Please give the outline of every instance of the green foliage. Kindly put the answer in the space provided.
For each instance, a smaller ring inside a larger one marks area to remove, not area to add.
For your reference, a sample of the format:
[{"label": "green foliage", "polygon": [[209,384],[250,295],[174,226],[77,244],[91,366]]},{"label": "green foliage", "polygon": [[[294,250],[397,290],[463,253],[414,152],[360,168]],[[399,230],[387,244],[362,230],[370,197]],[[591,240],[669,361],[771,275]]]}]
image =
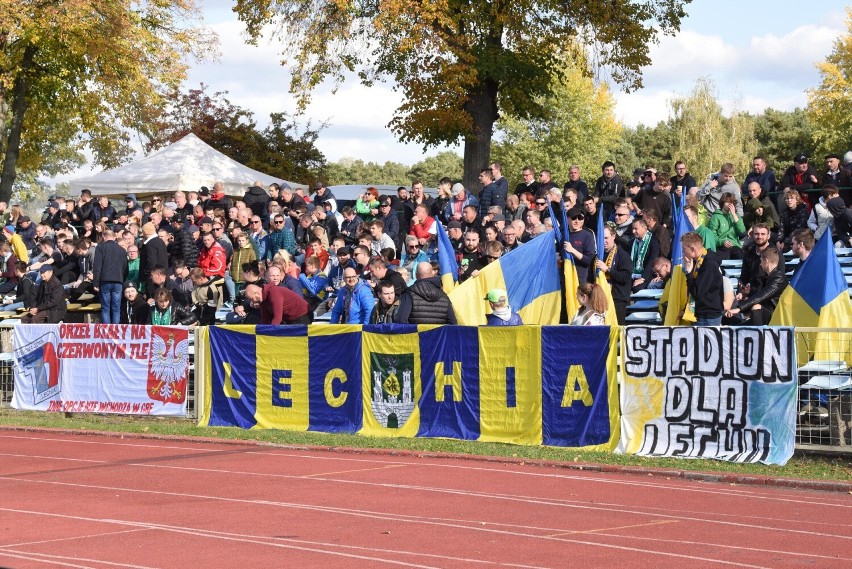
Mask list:
[{"label": "green foliage", "polygon": [[445,0],[426,2],[358,0],[238,0],[234,10],[245,24],[251,42],[267,29],[282,30],[284,63],[291,66],[291,90],[305,106],[311,90],[329,78],[338,82],[353,70],[367,86],[382,77],[389,77],[403,94],[403,102],[389,125],[401,141],[415,141],[427,146],[465,142],[465,183],[471,185],[488,159],[494,123],[501,116],[524,120],[543,118],[549,110],[540,104],[560,83],[565,46],[576,43],[592,51],[595,65],[608,71],[615,82],[630,90],[641,86],[641,69],[650,63],[649,51],[660,35],[677,32],[688,0],[648,0],[641,2],[619,2],[536,0],[515,0],[511,2],[473,2]]},{"label": "green foliage", "polygon": [[846,7],[846,20],[847,32],[835,42],[832,52],[825,61],[817,65],[821,76],[821,83],[817,88],[810,91],[807,112],[813,124],[813,139],[820,154],[832,152],[843,152],[852,148],[852,80],[852,8]]},{"label": "green foliage", "polygon": [[[669,122],[660,121],[655,127],[649,127],[639,123],[638,127],[625,129],[624,138],[626,145],[624,149],[626,154],[624,163],[616,161],[616,166],[623,178],[630,179],[635,168],[644,168],[653,167],[660,171],[673,172],[673,164],[677,159],[672,156],[676,145],[675,134]],[[630,156],[629,149],[633,150],[633,161],[628,163]]]},{"label": "green foliage", "polygon": [[755,133],[758,145],[758,153],[766,157],[769,168],[774,169],[779,178],[786,167],[792,164],[794,156],[799,153],[803,153],[809,156],[814,156],[816,146],[813,140],[813,130],[810,119],[805,111],[799,108],[792,111],[781,111],[769,108],[762,113],[754,117]]},{"label": "green foliage", "polygon": [[585,72],[585,65],[576,65],[569,58],[560,74],[563,78],[551,86],[553,94],[541,97],[534,103],[547,110],[543,118],[518,118],[507,116],[500,119],[496,125],[499,141],[492,144],[492,156],[503,163],[503,174],[519,183],[522,169],[528,165],[539,171],[544,168],[551,170],[554,180],[563,183],[567,181],[569,167],[574,164],[579,165],[584,178],[593,182],[599,175],[601,163],[609,159],[621,136],[621,128],[614,116],[614,100],[606,85],[597,85]]},{"label": "green foliage", "polygon": [[455,181],[461,181],[463,174],[463,162],[462,157],[455,153],[450,151],[445,151],[437,154],[436,156],[428,157],[421,161],[414,164],[408,172],[409,183],[415,179],[423,182],[426,187],[437,187],[439,180],[444,177],[448,177]]},{"label": "green foliage", "polygon": [[268,127],[259,130],[253,113],[235,105],[226,98],[227,92],[208,93],[206,85],[202,84],[200,89],[192,89],[185,93],[173,93],[171,106],[157,123],[146,146],[146,150],[150,151],[174,142],[191,133],[231,158],[249,167],[286,180],[309,184],[321,177],[325,163],[325,156],[314,146],[321,129],[313,129],[309,123],[302,132],[287,113],[271,113]]},{"label": "green foliage", "polygon": [[400,163],[387,161],[382,165],[372,162],[366,162],[349,158],[344,158],[337,162],[329,163],[326,168],[327,182],[330,185],[357,184],[394,185],[409,185],[411,181],[408,172],[408,167]]}]

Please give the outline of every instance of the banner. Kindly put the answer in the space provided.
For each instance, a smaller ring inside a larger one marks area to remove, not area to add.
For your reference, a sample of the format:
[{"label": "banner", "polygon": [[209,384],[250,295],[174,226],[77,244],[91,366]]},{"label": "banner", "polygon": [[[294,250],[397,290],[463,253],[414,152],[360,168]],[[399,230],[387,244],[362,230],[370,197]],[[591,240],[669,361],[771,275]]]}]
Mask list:
[{"label": "banner", "polygon": [[432,437],[578,447],[613,450],[619,438],[615,365],[618,328],[602,327],[496,327],[389,325],[359,326],[211,326],[206,333],[209,347],[197,359],[199,379],[205,381],[205,395],[199,425],[299,430],[397,437]]},{"label": "banner", "polygon": [[186,416],[189,361],[189,332],[185,327],[93,324],[29,324],[15,327],[13,336],[15,364],[12,406],[17,409],[65,412],[85,412],[180,416]]},{"label": "banner", "polygon": [[756,462],[784,465],[794,451],[797,389],[798,385],[795,352],[795,336],[793,328],[639,327],[624,328],[622,341],[621,428],[620,452],[650,456],[665,456],[695,458],[712,458],[734,462]]}]

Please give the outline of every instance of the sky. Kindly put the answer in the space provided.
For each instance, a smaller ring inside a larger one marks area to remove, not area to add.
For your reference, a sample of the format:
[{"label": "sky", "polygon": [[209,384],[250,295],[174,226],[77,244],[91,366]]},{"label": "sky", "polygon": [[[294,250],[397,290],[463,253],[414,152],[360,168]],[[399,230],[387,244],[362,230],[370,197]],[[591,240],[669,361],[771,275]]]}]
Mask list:
[{"label": "sky", "polygon": [[[735,109],[758,113],[769,107],[785,111],[807,105],[807,89],[817,86],[820,78],[814,65],[830,54],[834,41],[845,29],[844,5],[838,0],[812,0],[805,4],[783,0],[695,0],[686,6],[688,16],[682,23],[679,35],[664,38],[650,50],[652,64],[643,70],[643,89],[627,94],[613,86],[617,119],[627,126],[652,125],[668,117],[668,101],[674,96],[689,94],[697,78],[710,77],[716,85],[717,97],[727,113]],[[219,59],[202,64],[192,62],[184,88],[198,88],[202,82],[209,86],[209,92],[226,91],[229,101],[253,112],[260,126],[264,126],[271,112],[294,112],[296,107],[289,89],[289,73],[281,64],[277,45],[263,38],[256,47],[244,44],[245,28],[231,11],[234,0],[202,0],[205,24],[217,32],[220,42]],[[448,147],[424,150],[421,145],[399,143],[387,126],[402,98],[386,83],[367,88],[354,81],[347,81],[333,94],[331,85],[326,83],[313,92],[312,101],[299,122],[328,123],[315,144],[330,163],[346,157],[381,163],[393,161],[411,165]],[[99,169],[88,166],[80,170],[80,176]],[[461,154],[460,147],[448,148]]]}]

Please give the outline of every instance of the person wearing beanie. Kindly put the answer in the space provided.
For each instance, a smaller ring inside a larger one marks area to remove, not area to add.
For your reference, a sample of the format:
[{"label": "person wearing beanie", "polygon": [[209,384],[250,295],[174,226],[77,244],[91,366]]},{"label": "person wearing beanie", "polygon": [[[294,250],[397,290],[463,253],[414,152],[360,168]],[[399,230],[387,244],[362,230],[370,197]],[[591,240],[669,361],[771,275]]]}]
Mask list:
[{"label": "person wearing beanie", "polygon": [[150,315],[150,308],[144,297],[140,292],[138,287],[133,281],[126,281],[123,286],[123,296],[121,304],[121,309],[120,324],[145,325],[149,323]]},{"label": "person wearing beanie", "polygon": [[29,262],[29,253],[25,244],[21,236],[17,234],[15,227],[12,225],[8,225],[3,228],[3,234],[10,243],[12,248],[12,252],[18,261]]}]

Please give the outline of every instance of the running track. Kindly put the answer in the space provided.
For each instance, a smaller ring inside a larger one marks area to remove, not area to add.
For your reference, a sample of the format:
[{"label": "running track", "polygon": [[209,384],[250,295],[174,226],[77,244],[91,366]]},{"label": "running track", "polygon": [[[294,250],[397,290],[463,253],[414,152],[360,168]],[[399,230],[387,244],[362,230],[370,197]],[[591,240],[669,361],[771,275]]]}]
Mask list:
[{"label": "running track", "polygon": [[852,567],[852,495],[729,485],[654,477],[569,471],[521,464],[508,465],[464,460],[366,455],[239,444],[142,439],[0,430],[0,568],[223,568],[286,567],[359,568],[363,567],[516,568],[614,567],[619,568]]}]

